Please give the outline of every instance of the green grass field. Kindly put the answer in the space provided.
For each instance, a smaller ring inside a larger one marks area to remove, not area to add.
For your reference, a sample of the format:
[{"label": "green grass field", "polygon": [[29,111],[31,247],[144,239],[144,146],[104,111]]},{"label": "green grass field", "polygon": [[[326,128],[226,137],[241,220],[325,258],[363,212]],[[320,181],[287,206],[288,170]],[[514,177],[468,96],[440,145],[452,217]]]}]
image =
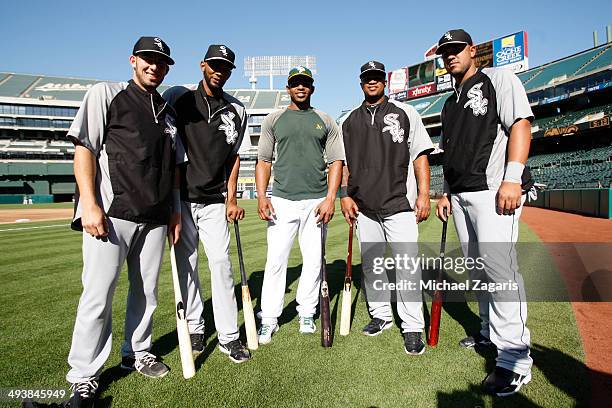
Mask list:
[{"label": "green grass field", "polygon": [[[280,320],[282,326],[271,343],[256,350],[252,361],[237,366],[218,350],[212,319],[209,272],[203,253],[200,273],[204,294],[207,324],[207,348],[196,362],[197,375],[189,381],[182,379],[175,329],[173,294],[168,255],[165,259],[159,283],[159,305],[155,315],[153,352],[161,357],[173,369],[164,379],[148,379],[136,373],[125,373],[119,367],[127,285],[126,272],[122,273],[113,302],[114,347],[101,379],[101,406],[134,407],[241,407],[252,406],[297,407],[333,406],[378,407],[484,407],[523,406],[564,407],[586,404],[590,393],[582,348],[570,303],[530,303],[528,324],[532,333],[533,381],[517,395],[506,399],[494,398],[481,394],[479,384],[494,365],[494,353],[479,353],[459,348],[456,342],[479,326],[474,303],[446,303],[442,320],[439,346],[418,357],[406,356],[398,327],[373,338],[360,335],[360,329],[370,320],[360,291],[353,290],[356,305],[351,335],[339,337],[339,304],[345,264],[348,227],[338,211],[328,233],[327,262],[330,282],[332,321],[335,331],[333,348],[324,350],[320,345],[320,335],[299,335],[295,306],[295,294],[302,258],[296,243],[289,262],[286,307]],[[69,388],[64,378],[68,368],[66,360],[70,345],[75,313],[81,289],[81,235],[69,229],[67,220],[54,222],[0,225],[1,264],[0,319],[0,388]],[[259,304],[266,250],[265,224],[256,217],[255,201],[243,201],[247,216],[240,226],[252,297]],[[521,267],[527,282],[537,282],[543,255],[521,257]],[[420,242],[439,242],[441,223],[432,216],[420,229]],[[240,308],[239,273],[234,240],[232,247],[237,296]],[[355,239],[354,265],[355,287],[359,288],[360,260]],[[535,236],[523,223],[521,241],[538,241]],[[0,405],[19,406],[4,400]],[[450,240],[457,240],[451,227]]]}]

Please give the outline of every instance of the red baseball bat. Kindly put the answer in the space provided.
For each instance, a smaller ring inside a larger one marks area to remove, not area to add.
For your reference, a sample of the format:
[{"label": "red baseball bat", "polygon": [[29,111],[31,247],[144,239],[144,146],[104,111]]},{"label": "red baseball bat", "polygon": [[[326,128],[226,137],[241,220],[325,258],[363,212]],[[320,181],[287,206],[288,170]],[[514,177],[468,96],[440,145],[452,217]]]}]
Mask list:
[{"label": "red baseball bat", "polygon": [[[440,323],[443,298],[443,294],[441,290],[436,289],[434,293],[431,311],[430,323],[428,339],[428,346],[434,347],[438,344]],[[441,245],[440,252],[440,258],[441,262],[436,281],[436,283],[441,282],[444,276],[444,264],[445,250],[447,227],[447,221],[443,222]],[[444,216],[448,221],[446,207],[444,210]]]}]

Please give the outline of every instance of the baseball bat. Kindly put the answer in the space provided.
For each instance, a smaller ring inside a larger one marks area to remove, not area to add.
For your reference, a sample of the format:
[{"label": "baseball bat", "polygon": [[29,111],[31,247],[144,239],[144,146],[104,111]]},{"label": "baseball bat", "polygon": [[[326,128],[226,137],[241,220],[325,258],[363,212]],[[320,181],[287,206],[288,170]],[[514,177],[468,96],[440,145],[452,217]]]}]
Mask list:
[{"label": "baseball bat", "polygon": [[[443,298],[441,290],[435,289],[432,304],[428,341],[428,346],[434,347],[438,344],[440,323]],[[441,282],[444,276],[444,264],[445,250],[447,227],[447,221],[443,221],[440,255],[441,262],[436,281],[436,283]],[[444,215],[448,221],[446,207],[444,210]]]},{"label": "baseball bat", "polygon": [[178,275],[174,244],[172,242],[172,238],[169,239],[170,249],[170,256],[175,302],[176,323],[179,348],[181,362],[183,375],[185,379],[189,379],[195,375],[195,369],[190,336],[186,318],[185,308],[181,292]]},{"label": "baseball bat", "polygon": [[342,296],[340,330],[340,335],[345,336],[349,334],[350,330],[350,323],[352,300],[352,256],[353,234],[353,226],[351,223],[349,230],[348,248],[347,263],[344,280],[344,286]]},{"label": "baseball bat", "polygon": [[321,227],[321,267],[320,271],[321,275],[320,298],[321,335],[321,345],[326,348],[332,346],[331,324],[330,315],[329,290],[328,287],[326,266],[325,253],[325,226],[322,222]]},{"label": "baseball bat", "polygon": [[237,245],[240,270],[241,275],[242,297],[244,320],[247,339],[247,346],[250,350],[254,350],[258,349],[258,340],[253,309],[243,258],[238,221],[237,219],[234,222],[235,233]]}]

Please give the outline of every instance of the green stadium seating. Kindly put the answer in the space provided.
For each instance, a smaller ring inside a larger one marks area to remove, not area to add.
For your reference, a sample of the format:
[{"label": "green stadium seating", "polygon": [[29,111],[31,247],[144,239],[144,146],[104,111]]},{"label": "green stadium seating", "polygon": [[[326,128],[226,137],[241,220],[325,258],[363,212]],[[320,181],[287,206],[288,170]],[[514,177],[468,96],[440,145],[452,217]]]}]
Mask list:
[{"label": "green stadium seating", "polygon": [[525,82],[525,86],[529,90],[541,87],[549,84],[551,80],[565,76],[570,77],[587,63],[601,51],[598,47],[597,49],[593,49],[566,59],[552,63],[543,67],[541,71],[530,79]]},{"label": "green stadium seating", "polygon": [[591,62],[587,64],[577,71],[576,70],[575,75],[583,74],[584,73],[594,71],[604,67],[612,65],[612,46],[609,46],[604,50],[595,58]]},{"label": "green stadium seating", "polygon": [[0,96],[11,97],[18,97],[40,77],[29,75],[25,75],[9,74],[10,77],[3,82],[0,86]]},{"label": "green stadium seating", "polygon": [[274,109],[275,107],[279,92],[275,90],[266,91],[264,90],[258,90],[257,94],[253,103],[251,107],[253,109]]},{"label": "green stadium seating", "polygon": [[434,95],[411,100],[404,102],[414,107],[420,115],[423,115],[425,111],[433,105],[442,95]]}]

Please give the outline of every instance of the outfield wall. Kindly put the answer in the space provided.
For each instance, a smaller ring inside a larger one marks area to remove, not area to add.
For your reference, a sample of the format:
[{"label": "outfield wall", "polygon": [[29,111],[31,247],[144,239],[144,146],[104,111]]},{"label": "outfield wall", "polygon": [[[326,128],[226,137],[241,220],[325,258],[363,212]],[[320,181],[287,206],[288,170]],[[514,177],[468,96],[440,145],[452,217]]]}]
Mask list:
[{"label": "outfield wall", "polygon": [[538,199],[531,201],[526,205],[543,208],[563,211],[581,214],[603,218],[612,218],[612,189],[609,188],[605,189],[579,189],[557,190],[546,190],[538,192]]}]

